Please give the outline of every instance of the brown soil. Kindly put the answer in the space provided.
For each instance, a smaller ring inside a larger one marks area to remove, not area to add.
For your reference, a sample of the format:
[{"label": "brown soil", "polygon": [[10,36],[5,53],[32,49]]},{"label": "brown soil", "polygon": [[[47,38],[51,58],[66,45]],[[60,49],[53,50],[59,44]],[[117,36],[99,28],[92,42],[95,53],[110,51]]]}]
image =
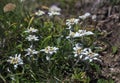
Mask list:
[{"label": "brown soil", "polygon": [[[99,8],[93,13],[96,13],[97,17],[98,15],[98,19],[97,23],[98,21],[96,28],[97,28],[101,31],[105,31],[109,34],[102,40],[106,39],[105,40],[109,42],[110,47],[108,49],[104,54],[103,52],[102,61],[103,61],[102,66],[102,75],[105,77],[109,78],[109,77],[115,80],[115,83],[120,83],[120,49],[119,51],[120,47],[119,49],[120,43],[120,34],[119,36],[120,32],[120,8],[119,10],[120,6],[116,6],[118,5],[114,6],[104,6],[100,8]],[[113,54],[112,52],[112,48],[110,48],[114,46],[118,48],[118,49],[117,53]]]}]

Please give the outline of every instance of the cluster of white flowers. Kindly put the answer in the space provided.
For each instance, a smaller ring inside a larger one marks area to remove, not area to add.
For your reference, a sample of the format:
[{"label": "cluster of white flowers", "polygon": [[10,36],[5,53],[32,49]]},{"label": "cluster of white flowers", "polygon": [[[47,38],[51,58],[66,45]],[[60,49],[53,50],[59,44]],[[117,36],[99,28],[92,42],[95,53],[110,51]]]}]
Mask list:
[{"label": "cluster of white flowers", "polygon": [[50,7],[49,10],[48,15],[51,16],[57,15],[61,15],[60,11],[62,10],[58,7],[54,5]]},{"label": "cluster of white flowers", "polygon": [[68,39],[69,38],[74,38],[79,37],[79,33],[77,32],[73,32],[70,30],[69,36],[65,37]]},{"label": "cluster of white flowers", "polygon": [[74,52],[72,53],[74,53],[74,57],[80,56],[78,57],[82,58],[82,55],[81,55],[83,51],[83,47],[81,45],[77,44],[76,43],[75,47],[73,47]]},{"label": "cluster of white flowers", "polygon": [[[26,41],[27,40],[31,43],[30,47],[24,50],[24,51],[28,53],[25,54],[25,56],[29,56],[32,57],[33,55],[37,55],[41,50],[41,52],[43,52],[47,54],[46,57],[47,61],[48,59],[49,61],[51,56],[49,56],[55,54],[53,53],[57,53],[57,52],[59,49],[60,48],[48,46],[43,49],[42,49],[39,51],[37,51],[32,47],[34,47],[33,44],[34,41],[39,41],[39,40],[38,36],[34,35],[34,33],[38,32],[38,29],[36,29],[31,27],[29,28],[23,32],[30,34],[26,37]],[[89,48],[82,48],[84,47],[80,44],[76,44],[74,48],[73,46],[73,50],[74,56],[75,57],[79,56],[79,58],[85,60],[89,60],[90,62],[94,60],[100,60],[96,57],[99,57],[99,54],[92,52],[93,51]],[[90,31],[82,30],[78,30],[77,32],[73,32],[72,29],[74,25],[79,23],[80,20],[75,18],[70,18],[72,19],[67,19],[66,21],[66,25],[70,28],[68,28],[70,32],[68,36],[66,37],[67,39],[70,38],[83,37],[81,36],[93,35],[94,33]],[[23,60],[21,58],[21,54],[15,54],[15,57],[10,56],[8,60],[6,61],[9,62],[11,64],[13,64],[15,69],[19,66],[17,65],[21,65],[23,64]],[[59,7],[55,6],[51,6],[49,9],[48,15],[51,16],[57,15],[61,15],[60,13],[61,9]],[[92,15],[89,13],[87,13],[81,16],[79,16],[79,18],[84,20]],[[40,10],[36,11],[38,12],[35,12],[36,17],[37,16],[41,16],[45,14],[45,12]],[[93,15],[92,18],[94,20],[96,19],[96,15]]]},{"label": "cluster of white flowers", "polygon": [[88,18],[89,17],[91,17],[93,21],[96,21],[97,16],[96,15],[92,15],[88,12],[83,15],[79,16],[79,18],[84,20]]},{"label": "cluster of white flowers", "polygon": [[56,6],[57,5],[53,5],[49,8],[49,12],[50,11],[60,12],[61,10],[62,9]]},{"label": "cluster of white flowers", "polygon": [[[92,20],[96,20],[96,15],[91,15],[90,13],[86,13],[83,15],[79,16],[79,19],[74,19],[76,18],[67,19],[66,21],[66,25],[70,28],[68,28],[70,33],[69,34],[66,38],[68,39],[69,38],[76,38],[90,35],[94,35],[94,33],[92,31],[82,30],[81,29],[76,32],[74,32],[74,26],[72,25],[78,24],[81,18],[81,21],[87,19],[88,17],[92,17]],[[83,48],[83,46],[79,44],[76,44],[74,48],[73,46],[73,51],[74,49],[73,54],[74,52],[74,57],[80,56],[79,57],[80,59],[85,60],[89,60],[90,62],[94,60],[100,60],[97,58],[99,55],[99,54],[92,52],[93,51],[89,48]]]},{"label": "cluster of white flowers", "polygon": [[[55,5],[54,5],[50,7],[48,13],[49,16],[56,16],[61,15],[60,11],[61,13],[61,8],[60,8]],[[45,12],[41,10],[39,10],[35,12],[34,15],[39,16],[41,16],[45,14]]]},{"label": "cluster of white flowers", "polygon": [[[69,27],[66,29],[71,29],[73,25],[80,23],[78,22],[86,19],[89,17],[92,17],[90,18],[94,21],[96,21],[97,16],[96,15],[92,15],[88,12],[83,15],[79,16],[79,18],[71,18],[66,20],[66,25]],[[82,19],[83,20],[81,20],[81,19]]]},{"label": "cluster of white flowers", "polygon": [[[42,49],[39,51],[45,52],[47,54],[53,55],[51,54],[56,53],[59,48],[55,47],[52,47],[48,46],[46,47],[44,48],[46,49]],[[50,56],[46,56],[46,59],[49,60],[50,58]]]},{"label": "cluster of white flowers", "polygon": [[42,51],[48,54],[51,54],[52,56],[52,54],[57,52],[58,48],[56,47],[52,47],[48,46],[44,49],[39,50]]},{"label": "cluster of white flowers", "polygon": [[98,53],[91,52],[93,51],[89,48],[85,48],[83,51],[85,52],[81,53],[85,55],[84,61],[85,60],[89,60],[91,62],[94,60],[99,60],[98,57],[100,57]]},{"label": "cluster of white flowers", "polygon": [[19,66],[17,65],[22,65],[23,63],[23,61],[20,56],[22,55],[20,54],[15,54],[15,56],[13,58],[11,55],[7,61],[8,63],[9,61],[9,63],[14,65],[14,69],[15,69]]},{"label": "cluster of white flowers", "polygon": [[89,35],[93,35],[94,33],[90,31],[83,30],[79,30],[78,32],[80,35],[81,36]]},{"label": "cluster of white flowers", "polygon": [[45,14],[45,12],[41,10],[37,10],[39,11],[35,12],[36,17],[37,16],[41,16]]},{"label": "cluster of white flowers", "polygon": [[87,12],[88,13],[86,13],[83,15],[79,16],[79,18],[84,20],[89,17],[91,16],[91,14]]},{"label": "cluster of white flowers", "polygon": [[24,55],[26,56],[32,56],[39,53],[39,51],[35,51],[37,50],[33,49],[33,46],[31,44],[30,48],[25,49],[24,51],[28,52],[27,53],[27,54]]},{"label": "cluster of white flowers", "polygon": [[[39,30],[31,27],[24,32],[29,33],[29,35],[26,37],[27,40],[31,42],[33,42],[33,41],[38,41],[39,39],[36,35],[33,35],[33,33],[37,32]],[[27,53],[25,56],[32,56],[39,53],[39,52],[34,49],[33,49],[33,45],[30,45],[31,46],[23,51],[26,51]],[[32,35],[31,34],[32,34]]]},{"label": "cluster of white flowers", "polygon": [[79,21],[79,19],[71,18],[72,19],[67,19],[66,21],[66,25],[70,28],[67,29],[71,29],[72,25],[77,24]]},{"label": "cluster of white flowers", "polygon": [[48,12],[48,14],[49,16],[60,15],[60,12],[50,11],[52,12]]},{"label": "cluster of white flowers", "polygon": [[[29,41],[38,41],[39,40],[37,36],[35,35],[29,35],[25,38]],[[31,27],[29,28],[24,32],[29,33],[33,33],[39,31],[36,29]]]},{"label": "cluster of white flowers", "polygon": [[93,35],[94,33],[90,31],[82,30],[77,31],[79,32],[72,32],[71,30],[69,36],[65,37],[68,38],[73,38],[85,36],[89,35]]},{"label": "cluster of white flowers", "polygon": [[33,35],[29,35],[29,36],[25,38],[29,41],[38,41],[39,40],[37,36]]},{"label": "cluster of white flowers", "polygon": [[74,53],[74,57],[80,56],[79,57],[79,58],[85,60],[89,60],[91,62],[94,60],[99,60],[98,57],[100,57],[98,53],[91,52],[93,51],[89,48],[84,48],[83,50],[83,47],[78,44],[77,43],[75,47],[73,47],[74,52],[72,53]]}]

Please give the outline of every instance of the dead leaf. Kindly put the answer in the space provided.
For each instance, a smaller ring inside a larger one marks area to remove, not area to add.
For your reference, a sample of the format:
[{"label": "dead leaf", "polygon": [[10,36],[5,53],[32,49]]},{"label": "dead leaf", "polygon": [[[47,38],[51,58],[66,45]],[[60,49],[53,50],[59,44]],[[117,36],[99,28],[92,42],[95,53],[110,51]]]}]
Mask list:
[{"label": "dead leaf", "polygon": [[12,3],[9,3],[5,5],[3,9],[4,13],[5,12],[13,11],[16,7],[16,5]]},{"label": "dead leaf", "polygon": [[44,9],[48,10],[49,8],[49,7],[42,5],[41,8]]}]

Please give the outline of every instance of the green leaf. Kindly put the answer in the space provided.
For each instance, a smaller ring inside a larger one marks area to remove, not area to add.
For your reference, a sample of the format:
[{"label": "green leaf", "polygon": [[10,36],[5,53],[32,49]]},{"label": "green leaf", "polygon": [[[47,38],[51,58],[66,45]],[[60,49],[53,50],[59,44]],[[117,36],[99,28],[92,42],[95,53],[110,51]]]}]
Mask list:
[{"label": "green leaf", "polygon": [[114,46],[112,46],[112,52],[113,54],[117,53],[118,49],[118,47]]},{"label": "green leaf", "polygon": [[96,82],[99,83],[113,83],[115,82],[111,79],[107,80],[103,79],[100,79]]},{"label": "green leaf", "polygon": [[47,37],[42,41],[41,45],[42,46],[40,47],[45,46],[49,45],[49,42],[52,37],[53,36],[49,36]]}]

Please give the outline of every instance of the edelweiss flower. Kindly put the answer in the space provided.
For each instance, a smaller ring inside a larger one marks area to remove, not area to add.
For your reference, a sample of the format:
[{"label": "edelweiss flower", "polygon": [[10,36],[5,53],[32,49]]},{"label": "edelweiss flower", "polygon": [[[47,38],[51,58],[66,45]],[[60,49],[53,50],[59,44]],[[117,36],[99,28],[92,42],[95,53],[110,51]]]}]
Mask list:
[{"label": "edelweiss flower", "polygon": [[34,28],[31,27],[24,32],[28,32],[27,33],[33,32],[37,32],[38,30]]},{"label": "edelweiss flower", "polygon": [[72,38],[81,37],[87,35],[93,35],[94,33],[90,31],[82,30],[77,31],[79,32],[72,32],[71,30],[69,36],[65,37],[68,38]]},{"label": "edelweiss flower", "polygon": [[97,16],[96,15],[92,15],[92,20],[96,21]]},{"label": "edelweiss flower", "polygon": [[30,48],[25,49],[25,51],[28,53],[24,55],[26,56],[30,55],[28,56],[33,56],[34,54],[38,54],[39,52],[34,49],[33,48],[31,44]]},{"label": "edelweiss flower", "polygon": [[39,11],[35,12],[35,15],[40,16],[44,15],[46,13],[44,11],[38,10]]},{"label": "edelweiss flower", "polygon": [[91,16],[91,15],[88,11],[87,13],[83,14],[87,17]]},{"label": "edelweiss flower", "polygon": [[51,16],[58,15],[62,15],[60,13],[61,9],[58,7],[54,5],[50,7],[49,10],[48,15]]},{"label": "edelweiss flower", "polygon": [[51,6],[49,9],[49,11],[60,12],[61,10],[61,8],[60,8],[55,5]]},{"label": "edelweiss flower", "polygon": [[17,65],[22,65],[23,64],[23,60],[20,58],[21,54],[17,54],[19,55],[15,54],[15,57],[10,57],[12,56],[9,57],[10,59],[6,61],[9,62],[11,64],[13,64],[15,69],[19,66]]},{"label": "edelweiss flower", "polygon": [[26,39],[29,41],[38,41],[39,40],[37,36],[33,35],[29,35]]},{"label": "edelweiss flower", "polygon": [[49,10],[48,15],[51,16],[58,15],[62,15],[60,13],[61,9],[54,5],[50,7]]},{"label": "edelweiss flower", "polygon": [[85,55],[84,61],[85,60],[89,60],[91,62],[94,60],[99,60],[97,57],[100,55],[96,53],[93,53],[91,49],[89,48],[85,48],[83,53],[81,53]]},{"label": "edelweiss flower", "polygon": [[60,12],[52,11],[48,12],[48,15],[51,16],[57,15],[61,15]]},{"label": "edelweiss flower", "polygon": [[93,35],[94,33],[90,31],[83,30],[79,30],[78,32],[80,36],[89,35]]},{"label": "edelweiss flower", "polygon": [[88,13],[83,14],[85,15],[79,16],[79,18],[84,20],[85,19],[91,16],[91,15],[92,14]]},{"label": "edelweiss flower", "polygon": [[79,45],[81,44],[76,44],[75,47],[73,47],[74,52],[72,52],[76,55],[74,55],[75,57],[79,56],[81,59],[83,55],[82,54],[83,50],[82,46]]},{"label": "edelweiss flower", "polygon": [[46,56],[46,60],[50,60],[50,56]]},{"label": "edelweiss flower", "polygon": [[71,29],[71,26],[78,23],[79,21],[79,19],[71,18],[72,19],[67,19],[66,21],[66,25],[70,27],[68,28]]},{"label": "edelweiss flower", "polygon": [[80,37],[79,33],[77,32],[73,32],[71,30],[69,36],[65,37],[68,39],[69,38],[73,38]]},{"label": "edelweiss flower", "polygon": [[56,53],[59,48],[55,47],[52,47],[48,46],[44,49],[40,50],[41,51],[45,52],[45,53],[49,54],[53,55],[51,54]]}]

